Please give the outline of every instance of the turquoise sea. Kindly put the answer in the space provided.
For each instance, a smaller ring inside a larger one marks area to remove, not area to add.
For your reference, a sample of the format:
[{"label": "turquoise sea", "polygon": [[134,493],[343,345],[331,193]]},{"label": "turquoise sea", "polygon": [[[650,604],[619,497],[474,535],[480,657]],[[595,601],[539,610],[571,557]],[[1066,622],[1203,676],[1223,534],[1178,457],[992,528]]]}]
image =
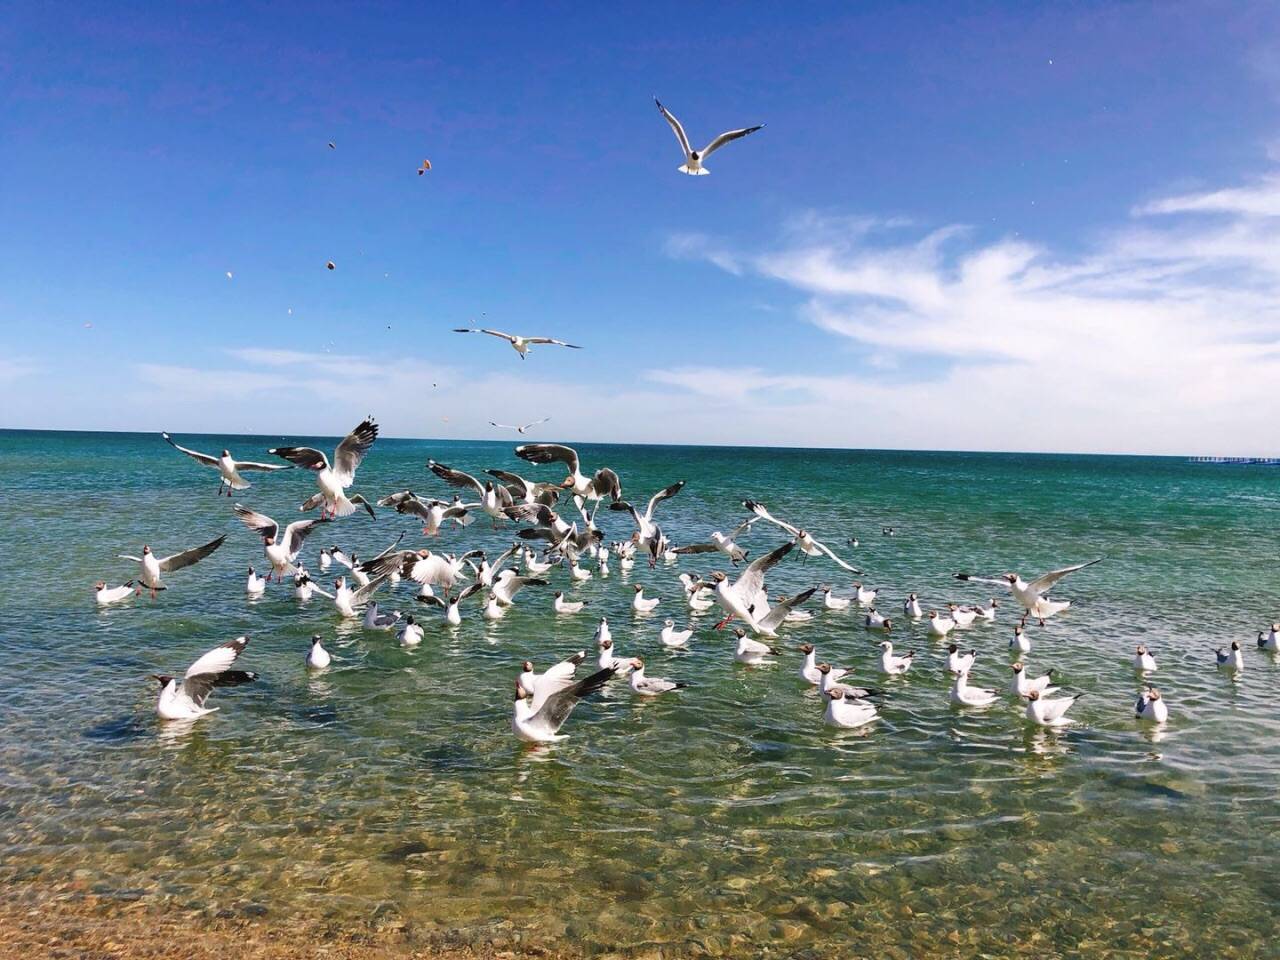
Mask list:
[{"label": "turquoise sea", "polygon": [[[150,435],[0,432],[0,556],[5,557],[5,615],[0,620],[0,889],[29,896],[73,877],[96,894],[193,910],[359,924],[389,916],[478,943],[496,935],[593,954],[836,956],[1275,956],[1280,924],[1279,663],[1255,648],[1256,632],[1279,615],[1276,537],[1280,524],[1280,471],[1149,458],[581,445],[585,466],[613,465],[635,503],[677,478],[689,484],[658,516],[677,543],[735,526],[751,496],[849,554],[895,615],[909,590],[929,605],[987,600],[992,588],[955,582],[955,571],[1035,573],[1104,555],[1107,560],[1064,581],[1057,593],[1076,605],[1032,634],[1031,669],[1055,668],[1064,688],[1085,693],[1066,732],[1029,729],[1012,702],[966,712],[948,705],[944,646],[899,620],[897,644],[916,649],[917,666],[891,688],[878,723],[850,733],[824,727],[819,699],[798,676],[801,641],[877,685],[876,650],[856,611],[824,612],[785,631],[776,665],[753,669],[733,663],[731,633],[712,631],[716,610],[698,617],[688,652],[667,653],[657,640],[664,615],[690,620],[676,574],[719,566],[699,556],[569,587],[563,570],[492,626],[474,608],[457,631],[415,603],[404,584],[387,601],[424,619],[428,638],[416,651],[339,618],[328,600],[300,606],[286,587],[247,601],[242,580],[262,548],[214,493],[216,477]],[[622,653],[644,655],[651,673],[689,682],[681,693],[639,703],[622,681],[575,711],[560,745],[531,750],[509,734],[511,683],[526,656],[542,667],[588,645],[603,613]],[[474,473],[494,466],[553,481],[563,474],[517,461],[507,443],[378,440],[354,485],[370,498],[408,487],[421,494],[453,494],[424,468],[428,457]],[[176,732],[155,718],[153,672],[179,672],[206,649],[245,632],[254,637],[239,666],[261,673],[259,683],[215,693],[220,712]],[[164,555],[223,534],[229,539],[208,561],[172,575],[167,593],[97,610],[90,585],[132,577],[134,565],[113,558],[148,543]],[[406,546],[424,543],[409,517],[344,518],[309,540],[302,557],[315,572],[318,548],[331,542],[370,556],[404,530]],[[1013,611],[1005,605],[995,623],[965,630],[960,641],[979,650],[974,683],[1006,689]],[[1139,683],[1129,665],[1137,642],[1153,649],[1172,719],[1162,731],[1141,730],[1131,714]],[[315,488],[308,472],[257,475],[237,500],[283,519]],[[773,594],[828,582],[847,597],[852,579],[831,564],[789,558],[768,581]],[[189,447],[265,459],[265,448],[302,437],[176,436]],[[440,538],[446,548],[501,550],[513,535],[482,520]],[[1215,671],[1213,649],[1235,639],[1245,646],[1246,670],[1236,683]],[[302,666],[309,636],[319,631],[335,656],[331,670],[310,677]],[[581,616],[553,616],[552,589],[592,602]],[[652,617],[631,614],[632,583],[664,601]],[[757,555],[783,539],[761,523],[745,542]],[[631,532],[625,514],[599,513],[610,540]]]}]

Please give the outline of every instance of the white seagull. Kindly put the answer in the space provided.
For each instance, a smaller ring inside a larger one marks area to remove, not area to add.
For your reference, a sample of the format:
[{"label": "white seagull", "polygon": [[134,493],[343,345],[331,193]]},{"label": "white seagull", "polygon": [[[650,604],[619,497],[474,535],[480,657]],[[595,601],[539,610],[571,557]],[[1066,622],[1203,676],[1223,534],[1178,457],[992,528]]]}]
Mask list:
[{"label": "white seagull", "polygon": [[686,687],[687,684],[664,678],[646,676],[644,670],[644,661],[638,657],[631,660],[632,670],[629,680],[632,691],[642,696],[655,696],[678,689]]},{"label": "white seagull", "polygon": [[149,588],[153,599],[155,599],[157,591],[167,589],[162,580],[162,574],[176,571],[192,565],[211,554],[220,547],[226,538],[224,534],[205,544],[162,558],[157,558],[148,545],[144,545],[141,557],[130,555],[119,555],[119,558],[133,561],[139,564],[139,574],[135,585],[138,593],[145,587]]},{"label": "white seagull", "polygon": [[634,594],[632,602],[632,608],[636,613],[645,614],[652,612],[661,602],[661,598],[646,598],[643,594],[643,586],[638,584],[634,588]]},{"label": "white seagull", "polygon": [[699,543],[678,547],[673,551],[677,555],[687,555],[714,552],[724,553],[735,566],[746,560],[748,552],[739,546],[736,541],[743,536],[760,517],[752,516],[745,521],[727,535],[718,530],[711,533],[708,542]]},{"label": "white seagull", "polygon": [[929,617],[928,632],[932,635],[939,638],[944,637],[955,628],[956,622],[952,619],[948,617],[942,617],[935,611],[931,611]]},{"label": "white seagull", "polygon": [[1025,714],[1028,721],[1044,727],[1062,727],[1072,724],[1073,720],[1065,716],[1067,710],[1084,694],[1078,694],[1067,698],[1049,699],[1043,698],[1038,691],[1032,690],[1027,695],[1027,704]]},{"label": "white seagull", "polygon": [[1160,724],[1165,723],[1168,718],[1168,708],[1159,691],[1153,687],[1149,687],[1147,691],[1140,693],[1135,706],[1135,715],[1138,720],[1149,723]]},{"label": "white seagull", "polygon": [[1260,649],[1270,652],[1275,652],[1280,651],[1280,624],[1272,624],[1267,632],[1259,632],[1257,640],[1257,644]]},{"label": "white seagull", "polygon": [[178,445],[166,431],[161,435],[165,441],[182,453],[202,464],[217,469],[220,475],[217,495],[220,497],[225,486],[228,498],[232,496],[232,491],[247,489],[251,485],[240,475],[240,471],[262,471],[269,472],[292,469],[288,466],[235,460],[225,448],[218,457],[206,454]]},{"label": "white seagull", "polygon": [[737,646],[735,652],[735,660],[740,663],[753,666],[763,665],[767,662],[765,658],[771,655],[776,655],[778,651],[774,648],[764,643],[748,637],[745,631],[740,628],[736,628]]},{"label": "white seagull", "polygon": [[335,605],[341,615],[347,618],[354,618],[358,616],[355,607],[369,597],[378,589],[387,578],[383,575],[373,580],[368,584],[353,590],[348,586],[345,577],[340,577],[335,580],[335,592],[333,597]]},{"label": "white seagull", "polygon": [[628,502],[621,500],[614,500],[610,505],[611,510],[629,512],[636,525],[638,535],[637,544],[641,546],[649,545],[659,533],[657,525],[652,519],[656,506],[661,502],[678,494],[685,485],[685,481],[681,480],[666,487],[654,494],[649,500],[643,514]]},{"label": "white seagull", "polygon": [[563,688],[550,693],[536,711],[532,705],[532,692],[525,689],[517,679],[515,686],[516,692],[512,722],[512,728],[517,737],[527,742],[538,743],[547,743],[565,739],[558,732],[579,700],[603,687],[614,675],[612,668],[605,668]]},{"label": "white seagull", "polygon": [[819,676],[819,694],[827,694],[834,690],[840,690],[847,698],[862,699],[880,694],[883,691],[867,688],[855,687],[845,683],[839,682],[839,678],[847,674],[847,670],[834,668],[826,663],[817,664],[817,669]]},{"label": "white seagull", "polygon": [[507,341],[519,355],[523,361],[526,357],[530,346],[539,344],[556,345],[573,349],[581,349],[581,347],[558,339],[539,336],[528,337],[515,335],[492,329],[484,328],[454,328],[454,332],[486,334]]},{"label": "white seagull", "polygon": [[853,601],[849,598],[840,598],[833,595],[831,586],[824,586],[822,590],[823,596],[823,604],[826,609],[839,611],[847,609]]},{"label": "white seagull", "polygon": [[265,592],[266,586],[266,582],[262,577],[258,576],[254,568],[249,566],[246,582],[246,595],[253,597],[261,596]]},{"label": "white seagull", "polygon": [[803,529],[778,519],[771,514],[762,503],[754,500],[745,500],[743,506],[758,517],[779,527],[793,536],[797,545],[806,556],[815,557],[824,554],[845,570],[858,574],[862,572],[837,556],[826,546]]},{"label": "white seagull", "polygon": [[221,683],[227,685],[254,679],[254,675],[240,672],[233,676],[227,676],[229,669],[243,651],[249,641],[249,637],[241,636],[204,654],[189,667],[181,681],[169,675],[152,675],[151,679],[158,681],[161,687],[156,709],[157,714],[164,720],[193,720],[219,709],[207,708],[205,704],[213,689]]},{"label": "white seagull", "polygon": [[904,656],[894,655],[892,643],[886,640],[879,644],[882,653],[881,658],[881,671],[888,675],[898,675],[906,673],[913,663],[914,651],[910,651]]},{"label": "white seagull", "polygon": [[705,159],[712,153],[728,143],[746,136],[762,128],[764,124],[725,132],[717,136],[701,151],[693,150],[681,123],[655,98],[655,103],[663,116],[674,131],[684,155],[684,163],[678,168],[680,172],[693,176],[707,175],[711,172],[704,166]]},{"label": "white seagull", "polygon": [[717,601],[726,612],[726,616],[715,628],[720,628],[735,618],[742,619],[756,633],[772,633],[771,629],[764,626],[761,621],[770,611],[764,584],[765,574],[785,557],[795,546],[794,542],[787,542],[752,561],[731,584],[723,570],[712,573],[711,583]]},{"label": "white seagull", "polygon": [[105,581],[99,581],[94,585],[95,599],[98,605],[104,606],[116,603],[134,595],[134,580],[117,587],[109,587]]},{"label": "white seagull", "polygon": [[[372,417],[367,417],[342,440],[336,448],[332,465],[324,453],[310,447],[281,447],[269,449],[268,453],[278,456],[298,466],[314,471],[326,513],[331,516],[348,516],[355,511],[355,501],[344,492],[353,482],[356,471],[377,438],[379,429]],[[366,501],[365,506],[372,517],[373,512]]]},{"label": "white seagull", "polygon": [[948,647],[948,656],[947,669],[951,674],[967,673],[971,670],[976,658],[976,650],[961,651],[957,645],[953,643]]},{"label": "white seagull", "polygon": [[534,464],[562,463],[568,468],[568,477],[560,484],[562,488],[571,490],[574,495],[589,500],[600,500],[607,496],[612,500],[620,500],[622,495],[621,484],[616,472],[607,467],[601,468],[591,478],[582,474],[579,457],[575,449],[563,444],[525,444],[515,448],[515,456]]},{"label": "white seagull", "polygon": [[1058,688],[1051,686],[1053,670],[1051,668],[1046,674],[1034,678],[1028,677],[1023,664],[1019,661],[1010,666],[1014,676],[1010,687],[1014,696],[1025,697],[1033,690],[1043,695],[1056,692]]},{"label": "white seagull", "polygon": [[992,704],[998,699],[994,690],[968,686],[968,671],[961,671],[956,673],[950,691],[950,698],[952,703],[963,706],[983,707]]},{"label": "white seagull", "polygon": [[565,599],[562,591],[557,591],[554,596],[553,605],[554,612],[558,614],[575,614],[581,611],[588,603],[588,601],[570,601]]},{"label": "white seagull", "polygon": [[1070,607],[1070,601],[1052,601],[1046,593],[1064,577],[1101,561],[1106,558],[1098,559],[1070,566],[1044,574],[1029,582],[1024,581],[1018,573],[1006,573],[1000,578],[984,578],[962,573],[956,575],[956,579],[972,582],[981,582],[1006,586],[1028,614],[1042,621]]},{"label": "white seagull", "polygon": [[1024,654],[1029,652],[1031,648],[1030,638],[1025,634],[1025,630],[1021,624],[1015,625],[1014,634],[1009,643],[1010,650],[1017,654]]},{"label": "white seagull", "polygon": [[460,603],[484,589],[483,585],[478,582],[470,585],[464,589],[456,596],[446,596],[443,600],[431,594],[427,595],[420,594],[415,597],[417,601],[442,608],[445,612],[445,620],[450,626],[458,627],[461,623]]},{"label": "white seagull", "polygon": [[829,725],[844,728],[856,728],[864,726],[877,718],[878,712],[875,706],[867,702],[848,698],[842,689],[838,687],[826,693],[827,703],[824,718]]},{"label": "white seagull", "polygon": [[666,619],[660,635],[660,642],[666,647],[683,647],[688,643],[693,633],[692,629],[677,630],[673,619]]},{"label": "white seagull", "polygon": [[1238,642],[1232,641],[1229,649],[1218,648],[1215,652],[1216,662],[1218,669],[1238,674],[1243,671],[1244,665],[1242,652]]},{"label": "white seagull", "polygon": [[522,435],[526,433],[532,427],[548,422],[551,418],[547,417],[520,425],[513,425],[503,424],[492,421],[488,422],[493,426],[502,429],[512,429]]},{"label": "white seagull", "polygon": [[404,620],[396,633],[401,647],[416,647],[423,641],[425,633],[422,627],[418,624],[413,616],[409,615]]},{"label": "white seagull", "polygon": [[903,608],[904,615],[914,620],[920,619],[924,616],[922,608],[919,602],[917,594],[913,592],[909,594],[908,598],[904,601]]},{"label": "white seagull", "polygon": [[1152,673],[1157,671],[1157,664],[1153,656],[1145,645],[1140,644],[1136,647],[1133,662],[1133,667],[1136,672],[1145,673]]},{"label": "white seagull", "polygon": [[531,707],[534,712],[540,709],[551,695],[572,685],[577,668],[586,658],[586,651],[580,651],[540,674],[536,673],[532,662],[527,660],[522,663],[522,670],[517,681],[520,685],[531,697]]},{"label": "white seagull", "polygon": [[295,521],[284,528],[282,537],[278,522],[267,516],[237,503],[234,508],[235,516],[249,529],[259,534],[263,541],[264,552],[272,568],[266,578],[269,582],[273,573],[279,581],[296,570],[294,563],[306,538],[321,524],[330,522],[324,518]]},{"label": "white seagull", "polygon": [[312,636],[310,644],[305,660],[306,668],[314,670],[324,670],[331,664],[331,655],[323,648],[321,635],[317,634]]}]

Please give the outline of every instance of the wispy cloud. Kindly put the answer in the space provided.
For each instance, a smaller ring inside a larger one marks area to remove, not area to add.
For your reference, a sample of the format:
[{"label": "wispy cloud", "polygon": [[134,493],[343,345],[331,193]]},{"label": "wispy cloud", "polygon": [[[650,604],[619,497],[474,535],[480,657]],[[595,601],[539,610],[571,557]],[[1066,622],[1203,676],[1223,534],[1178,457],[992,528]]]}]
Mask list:
[{"label": "wispy cloud", "polygon": [[[1064,256],[1045,246],[1009,237],[981,243],[963,224],[903,236],[901,223],[886,233],[876,221],[809,219],[809,230],[784,229],[781,240],[766,250],[741,251],[709,239],[704,259],[738,273],[765,276],[807,296],[801,318],[866,350],[866,374],[799,379],[828,405],[848,404],[867,411],[876,430],[840,429],[836,411],[817,404],[808,415],[827,423],[837,442],[928,446],[1174,452],[1203,449],[1248,452],[1280,449],[1271,425],[1279,408],[1275,387],[1280,381],[1280,174],[1247,185],[1164,197],[1138,207],[1084,255]],[[767,386],[792,381],[785,370],[718,371],[719,388],[749,408],[755,401],[751,381]],[[699,256],[697,239],[685,237],[678,255]],[[703,395],[700,373],[682,386]]]}]

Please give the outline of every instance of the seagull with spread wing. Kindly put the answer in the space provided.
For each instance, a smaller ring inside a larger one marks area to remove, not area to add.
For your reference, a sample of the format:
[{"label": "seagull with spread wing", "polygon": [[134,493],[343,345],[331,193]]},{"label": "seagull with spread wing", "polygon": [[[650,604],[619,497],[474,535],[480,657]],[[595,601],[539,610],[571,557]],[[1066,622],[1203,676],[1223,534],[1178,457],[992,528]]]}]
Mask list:
[{"label": "seagull with spread wing", "polygon": [[520,445],[514,449],[516,456],[533,464],[563,463],[569,472],[561,487],[572,491],[574,495],[589,500],[600,500],[607,496],[616,501],[620,499],[622,494],[620,481],[617,474],[608,467],[601,468],[591,478],[582,474],[579,457],[575,449],[561,444],[541,443]]},{"label": "seagull with spread wing", "polygon": [[[349,515],[355,511],[356,499],[347,497],[345,490],[351,486],[356,471],[377,438],[379,429],[372,417],[367,417],[343,439],[336,449],[332,465],[324,453],[310,447],[286,447],[272,448],[268,452],[292,463],[315,472],[320,494],[319,500],[314,497],[307,502],[315,507],[321,500],[325,506],[321,514],[333,517]],[[373,510],[361,497],[358,502],[363,503],[372,517]]]},{"label": "seagull with spread wing", "polygon": [[746,559],[748,552],[740,547],[736,541],[748,532],[753,524],[762,518],[753,515],[737,527],[727,536],[720,531],[715,531],[710,535],[709,542],[692,544],[675,548],[675,554],[686,555],[715,552],[723,552],[735,566]]},{"label": "seagull with spread wing", "polygon": [[718,630],[735,618],[743,620],[755,633],[773,636],[775,624],[766,626],[763,622],[771,611],[764,584],[765,574],[782,560],[796,545],[792,542],[787,542],[751,562],[733,583],[722,570],[712,573],[710,584],[714,590],[716,599],[728,615],[715,626]]},{"label": "seagull with spread wing", "polygon": [[507,519],[506,509],[514,505],[514,499],[507,487],[495,484],[491,479],[483,483],[474,476],[429,459],[427,466],[437,476],[453,487],[475,490],[480,497],[480,506],[491,519],[496,529],[499,520]]},{"label": "seagull with spread wing", "polygon": [[711,172],[703,165],[706,158],[712,153],[728,143],[746,136],[762,128],[764,124],[725,132],[716,137],[701,151],[693,150],[682,125],[655,97],[655,102],[662,115],[674,131],[685,157],[685,162],[678,168],[680,172],[693,176],[707,175]]},{"label": "seagull with spread wing", "polygon": [[643,514],[638,511],[632,504],[622,500],[614,500],[610,505],[611,510],[629,512],[637,526],[637,545],[643,547],[649,545],[661,533],[653,518],[655,508],[659,503],[676,495],[682,490],[687,481],[681,480],[660,490],[651,497]]},{"label": "seagull with spread wing", "polygon": [[771,515],[762,503],[754,500],[743,501],[743,506],[761,519],[776,525],[796,538],[796,544],[806,556],[814,557],[824,554],[845,570],[858,574],[862,572],[837,556],[826,546],[805,530],[784,522]]},{"label": "seagull with spread wing", "polygon": [[263,541],[265,554],[272,567],[265,579],[269,582],[273,574],[281,583],[286,575],[293,574],[296,570],[294,563],[306,538],[321,524],[331,522],[325,518],[296,521],[286,526],[281,537],[279,523],[268,516],[252,510],[237,503],[234,508],[235,516],[247,527],[260,535]]},{"label": "seagull with spread wing", "polygon": [[1006,586],[1026,612],[1026,616],[1036,617],[1042,625],[1046,619],[1070,607],[1072,601],[1053,601],[1047,595],[1049,590],[1067,575],[1100,562],[1104,557],[1052,571],[1027,582],[1016,572],[1007,573],[998,578],[983,578],[964,573],[957,574],[956,579],[969,582],[979,582]]},{"label": "seagull with spread wing", "polygon": [[551,418],[547,417],[520,425],[511,425],[498,423],[493,421],[489,421],[490,425],[502,429],[512,429],[523,436],[532,427],[548,422]]},{"label": "seagull with spread wing", "polygon": [[161,684],[156,711],[163,720],[193,720],[219,709],[206,707],[205,703],[215,687],[235,685],[256,679],[256,675],[230,669],[249,642],[250,637],[242,636],[204,653],[190,666],[181,680],[168,675],[152,675],[151,678]]},{"label": "seagull with spread wing", "polygon": [[538,336],[526,337],[486,328],[454,328],[454,332],[484,334],[506,340],[520,356],[522,360],[526,358],[530,346],[539,344],[552,345],[557,345],[572,349],[581,349],[581,347],[558,339]]},{"label": "seagull with spread wing", "polygon": [[521,740],[532,743],[549,743],[566,738],[558,732],[566,721],[579,700],[601,689],[615,674],[614,668],[606,667],[580,680],[548,694],[538,709],[534,710],[533,701],[535,693],[524,688],[518,679],[515,684],[516,690],[512,721],[513,732]]},{"label": "seagull with spread wing", "polygon": [[448,503],[436,499],[424,500],[409,490],[391,494],[378,500],[378,506],[391,506],[397,513],[417,516],[424,522],[422,533],[427,536],[437,536],[445,521],[452,520],[464,527],[474,521],[468,510],[478,504]]},{"label": "seagull with spread wing", "polygon": [[152,599],[155,599],[157,591],[167,589],[162,580],[161,575],[188,567],[210,555],[222,545],[226,538],[225,534],[203,545],[162,558],[157,558],[148,545],[144,545],[141,557],[130,555],[119,555],[119,558],[133,561],[139,564],[140,570],[137,580],[137,592],[141,593],[143,586],[150,588]]},{"label": "seagull with spread wing", "polygon": [[177,450],[201,464],[217,469],[220,475],[217,495],[221,496],[224,486],[228,497],[232,497],[232,492],[248,488],[251,484],[240,475],[240,471],[258,471],[271,472],[291,469],[290,466],[269,464],[247,461],[238,461],[233,458],[228,450],[224,449],[218,457],[206,454],[178,445],[167,432],[162,432],[162,438]]}]

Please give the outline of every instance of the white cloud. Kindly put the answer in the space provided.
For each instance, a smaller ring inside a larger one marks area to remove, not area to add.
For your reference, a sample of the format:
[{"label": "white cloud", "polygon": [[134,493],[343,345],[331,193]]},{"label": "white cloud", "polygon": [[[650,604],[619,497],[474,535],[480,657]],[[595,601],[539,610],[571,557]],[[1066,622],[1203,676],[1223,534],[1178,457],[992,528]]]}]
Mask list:
[{"label": "white cloud", "polygon": [[[794,377],[777,370],[677,371],[661,380],[704,396],[720,392],[742,406],[743,423],[774,413],[758,396],[759,387],[800,384],[816,398],[808,410],[791,411],[838,445],[1135,452],[1280,453],[1280,439],[1273,426],[1280,407],[1280,186],[1279,174],[1245,187],[1181,194],[1146,203],[1084,256],[1062,257],[1043,246],[1008,238],[981,243],[963,226],[948,226],[905,239],[880,235],[905,225],[862,220],[808,220],[804,231],[788,225],[776,247],[760,252],[736,252],[707,240],[712,263],[730,260],[738,272],[768,277],[808,297],[800,315],[815,325],[866,350],[865,373],[826,377]],[[683,257],[698,256],[697,239],[686,237],[679,250]]]}]

